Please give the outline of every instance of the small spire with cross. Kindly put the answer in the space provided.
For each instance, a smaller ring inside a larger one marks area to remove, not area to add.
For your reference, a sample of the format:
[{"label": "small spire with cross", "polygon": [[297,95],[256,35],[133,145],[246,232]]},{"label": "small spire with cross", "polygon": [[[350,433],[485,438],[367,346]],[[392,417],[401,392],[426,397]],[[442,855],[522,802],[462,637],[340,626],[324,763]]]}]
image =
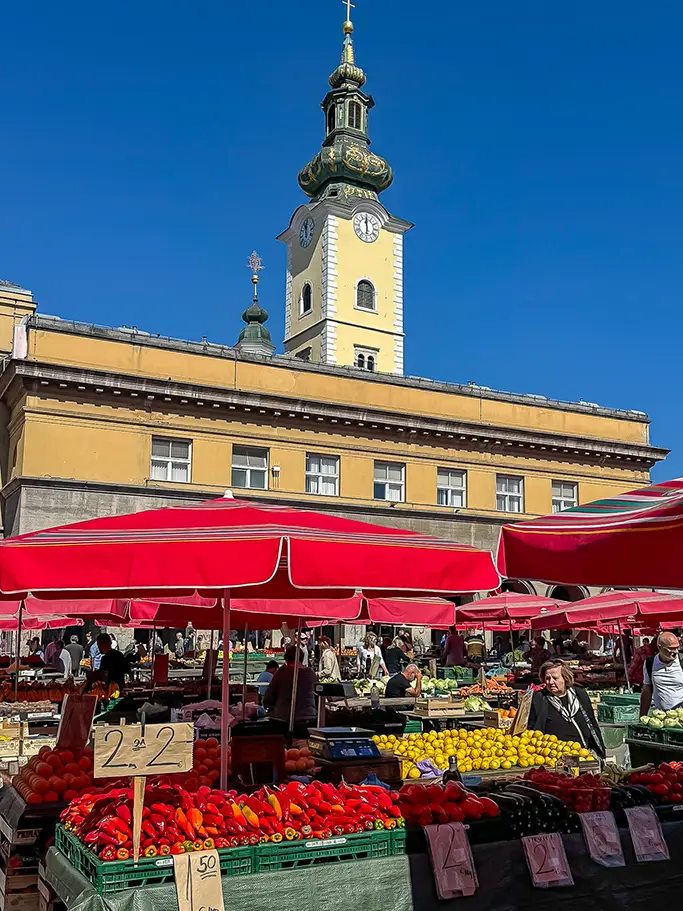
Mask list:
[{"label": "small spire with cross", "polygon": [[265,268],[264,267],[261,258],[255,250],[254,250],[249,257],[247,265],[252,273],[252,281],[254,289],[253,303],[258,303],[258,287],[259,277],[258,273]]}]

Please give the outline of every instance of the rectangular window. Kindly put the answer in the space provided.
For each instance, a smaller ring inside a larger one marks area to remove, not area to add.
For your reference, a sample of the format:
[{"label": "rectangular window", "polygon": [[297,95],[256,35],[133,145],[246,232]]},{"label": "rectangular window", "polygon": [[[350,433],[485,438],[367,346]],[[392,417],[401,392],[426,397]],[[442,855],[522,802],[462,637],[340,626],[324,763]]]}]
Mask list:
[{"label": "rectangular window", "polygon": [[437,505],[453,507],[454,508],[464,508],[466,505],[466,472],[461,470],[456,470],[444,468],[439,468],[437,472]]},{"label": "rectangular window", "polygon": [[234,446],[232,457],[232,486],[239,488],[259,489],[263,490],[267,489],[268,453],[267,449]]},{"label": "rectangular window", "polygon": [[554,513],[577,506],[578,504],[578,486],[576,483],[563,481],[552,481],[552,512]]},{"label": "rectangular window", "polygon": [[151,463],[150,476],[152,480],[179,482],[191,482],[191,441],[158,437],[152,437]]},{"label": "rectangular window", "polygon": [[497,475],[496,480],[496,506],[497,510],[512,513],[520,513],[524,512],[523,492],[523,478],[503,475]]},{"label": "rectangular window", "polygon": [[306,453],[306,493],[328,496],[339,496],[339,457]]},{"label": "rectangular window", "polygon": [[380,462],[375,462],[374,469],[374,498],[396,502],[405,502],[405,467],[402,463]]}]

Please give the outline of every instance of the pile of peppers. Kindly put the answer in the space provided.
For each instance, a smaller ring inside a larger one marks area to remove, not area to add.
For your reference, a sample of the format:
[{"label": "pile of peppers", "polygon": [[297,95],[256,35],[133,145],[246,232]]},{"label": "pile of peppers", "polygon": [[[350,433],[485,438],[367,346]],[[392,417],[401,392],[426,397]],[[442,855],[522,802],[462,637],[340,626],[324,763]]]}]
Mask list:
[{"label": "pile of peppers", "polygon": [[[227,848],[305,839],[321,839],[405,826],[397,801],[399,795],[374,786],[335,785],[315,781],[308,785],[293,781],[283,786],[263,787],[249,796],[233,790],[225,792],[202,786],[192,794],[179,785],[148,786],[145,791],[141,832],[141,857],[152,857],[218,848]],[[63,825],[104,861],[126,860],[132,857],[132,839],[133,793],[131,787],[113,787],[103,792],[83,795],[70,803],[61,816]]]}]

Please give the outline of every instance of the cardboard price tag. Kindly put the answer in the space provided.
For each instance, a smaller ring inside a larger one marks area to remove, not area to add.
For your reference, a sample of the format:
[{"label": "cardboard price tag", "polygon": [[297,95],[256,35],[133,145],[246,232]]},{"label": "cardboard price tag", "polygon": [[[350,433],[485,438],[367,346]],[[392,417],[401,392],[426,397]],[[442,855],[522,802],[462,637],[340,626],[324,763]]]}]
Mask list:
[{"label": "cardboard price tag", "polygon": [[652,806],[639,806],[625,809],[628,825],[636,856],[638,861],[657,861],[670,859],[670,854],[662,833],[660,822]]},{"label": "cardboard price tag", "polygon": [[190,771],[193,763],[193,726],[189,723],[146,725],[144,729],[141,725],[94,727],[94,777],[149,776]]},{"label": "cardboard price tag", "polygon": [[610,811],[598,811],[579,815],[587,846],[592,859],[597,863],[606,867],[613,867],[626,866],[619,834],[614,816]]},{"label": "cardboard price tag", "polygon": [[63,701],[57,737],[57,749],[81,750],[85,746],[89,739],[93,721],[97,706],[97,697],[89,694],[67,694]]},{"label": "cardboard price tag", "polygon": [[224,907],[219,856],[216,850],[173,855],[173,861],[179,911],[224,911]]},{"label": "cardboard price tag", "polygon": [[460,823],[426,826],[424,830],[429,848],[437,893],[440,900],[472,895],[479,888],[474,862],[465,827]]},{"label": "cardboard price tag", "polygon": [[532,881],[535,887],[545,888],[557,886],[573,886],[574,882],[561,837],[559,833],[545,833],[539,835],[522,837],[522,841]]}]

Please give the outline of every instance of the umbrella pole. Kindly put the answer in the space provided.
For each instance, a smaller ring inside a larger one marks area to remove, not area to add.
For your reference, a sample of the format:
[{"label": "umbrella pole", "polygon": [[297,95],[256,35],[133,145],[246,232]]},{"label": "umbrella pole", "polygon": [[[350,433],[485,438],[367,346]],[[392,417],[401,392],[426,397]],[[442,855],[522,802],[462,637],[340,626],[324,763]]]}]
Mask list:
[{"label": "umbrella pole", "polygon": [[246,700],[247,682],[248,660],[247,640],[248,636],[248,624],[245,624],[244,637],[244,659],[243,678],[242,695],[243,717],[243,721],[246,721]]},{"label": "umbrella pole", "polygon": [[153,646],[152,650],[151,673],[151,686],[152,698],[154,698],[155,684],[155,673],[156,639],[156,627],[157,626],[153,625],[152,632],[152,636]]},{"label": "umbrella pole", "polygon": [[220,786],[222,790],[226,790],[228,773],[228,748],[230,740],[230,728],[228,723],[229,707],[229,665],[230,643],[230,593],[228,589],[226,600],[219,599],[219,603],[223,605],[223,654],[221,699],[222,703],[221,720],[221,742],[220,767]]},{"label": "umbrella pole", "polygon": [[24,601],[22,600],[19,607],[18,618],[17,636],[16,655],[15,687],[14,697],[15,705],[18,701],[19,674],[20,658],[20,650]]},{"label": "umbrella pole", "polygon": [[617,624],[621,646],[622,659],[624,666],[625,677],[628,691],[631,692],[631,687],[628,672],[628,670],[625,652],[624,640],[621,628],[621,624],[618,619]]},{"label": "umbrella pole", "polygon": [[510,616],[508,617],[509,625],[510,645],[512,656],[512,667],[513,673],[515,668],[515,649],[513,637],[513,626],[512,619]]},{"label": "umbrella pole", "polygon": [[213,628],[210,632],[210,637],[208,659],[209,659],[207,664],[208,670],[207,676],[208,680],[207,685],[207,700],[210,700],[212,695],[212,687],[213,673],[217,662],[214,662],[213,649],[214,631]]},{"label": "umbrella pole", "polygon": [[292,699],[290,708],[289,731],[290,743],[292,738],[294,728],[299,670],[300,663],[299,659],[302,621],[300,616],[297,625],[294,672],[292,690]]}]

